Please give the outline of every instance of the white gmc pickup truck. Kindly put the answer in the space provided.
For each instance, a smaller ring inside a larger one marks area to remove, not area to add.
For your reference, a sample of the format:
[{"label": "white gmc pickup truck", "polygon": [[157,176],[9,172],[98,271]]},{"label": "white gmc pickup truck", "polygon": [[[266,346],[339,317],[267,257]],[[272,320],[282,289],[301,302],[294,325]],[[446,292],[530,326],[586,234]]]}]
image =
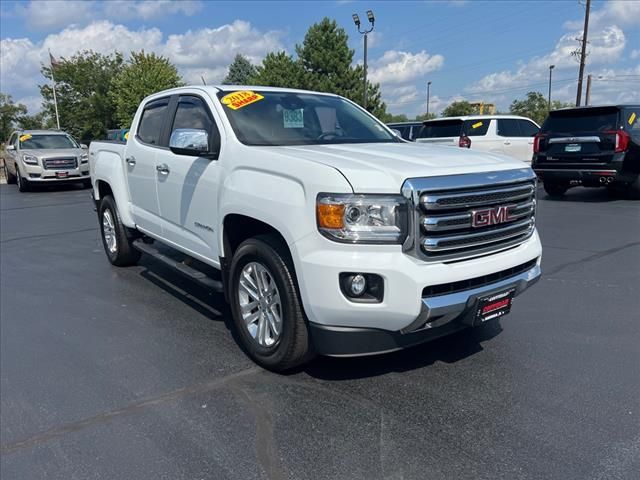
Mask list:
[{"label": "white gmc pickup truck", "polygon": [[[110,262],[120,267],[136,263],[142,251],[213,290],[222,291],[230,304],[237,337],[250,358],[270,370],[283,371],[309,360],[313,355],[350,356],[393,351],[501,317],[510,311],[512,300],[540,277],[541,244],[535,227],[536,176],[520,162],[500,155],[405,142],[355,103],[335,95],[269,87],[205,86],[176,88],[145,98],[136,113],[127,143],[92,142],[89,155],[93,189],[105,251]],[[217,280],[207,270],[220,273]]]}]

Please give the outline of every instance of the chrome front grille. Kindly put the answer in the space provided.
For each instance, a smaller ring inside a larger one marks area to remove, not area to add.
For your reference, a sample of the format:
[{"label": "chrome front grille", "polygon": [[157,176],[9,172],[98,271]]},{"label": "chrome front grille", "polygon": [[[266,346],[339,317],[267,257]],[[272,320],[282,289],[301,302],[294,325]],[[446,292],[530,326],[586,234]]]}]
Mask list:
[{"label": "chrome front grille", "polygon": [[427,261],[453,261],[494,252],[520,244],[531,236],[535,230],[536,186],[535,174],[528,168],[509,171],[412,179],[408,180],[403,187],[403,193],[413,206],[411,232],[404,246],[405,251]]},{"label": "chrome front grille", "polygon": [[47,158],[43,159],[43,165],[44,169],[53,170],[69,170],[77,168],[77,157],[58,157],[56,158]]}]

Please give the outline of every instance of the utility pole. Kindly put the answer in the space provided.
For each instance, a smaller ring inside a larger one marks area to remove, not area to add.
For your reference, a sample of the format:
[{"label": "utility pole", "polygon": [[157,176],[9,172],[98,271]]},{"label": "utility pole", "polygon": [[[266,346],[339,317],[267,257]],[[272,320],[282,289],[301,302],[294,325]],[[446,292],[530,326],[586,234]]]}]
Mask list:
[{"label": "utility pole", "polygon": [[589,17],[590,13],[591,0],[586,0],[586,5],[585,18],[583,32],[581,49],[580,58],[580,62],[578,82],[577,87],[576,106],[581,106],[582,88],[582,84],[583,80],[586,57],[586,52],[588,32]]},{"label": "utility pole", "polygon": [[550,65],[549,68],[549,78],[548,97],[548,111],[552,110],[551,109],[551,97],[552,77],[552,71],[555,67],[555,65]]},{"label": "utility pole", "polygon": [[426,112],[427,120],[429,119],[429,115],[430,99],[430,86],[432,83],[430,80],[427,84],[427,95]]},{"label": "utility pole", "polygon": [[586,106],[590,105],[591,88],[592,82],[592,76],[590,73],[587,77],[586,95],[586,99],[585,104]]},{"label": "utility pole", "polygon": [[367,107],[367,96],[368,92],[367,83],[367,46],[368,34],[372,32],[374,28],[375,18],[371,9],[366,12],[367,18],[371,25],[369,29],[361,30],[361,23],[358,15],[353,13],[352,17],[354,22],[357,28],[359,33],[364,35],[364,82],[363,103],[363,107],[366,111]]}]

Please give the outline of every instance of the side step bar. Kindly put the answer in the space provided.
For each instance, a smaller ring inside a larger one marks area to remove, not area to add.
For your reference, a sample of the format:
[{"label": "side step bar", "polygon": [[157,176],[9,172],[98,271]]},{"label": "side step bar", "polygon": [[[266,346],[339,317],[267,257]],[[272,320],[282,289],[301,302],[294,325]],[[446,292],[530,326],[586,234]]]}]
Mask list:
[{"label": "side step bar", "polygon": [[203,286],[216,292],[223,292],[223,285],[220,281],[213,279],[202,272],[183,263],[175,260],[162,253],[151,244],[144,243],[143,239],[138,239],[133,242],[133,245],[137,250],[150,256],[172,268],[186,277],[202,285]]}]

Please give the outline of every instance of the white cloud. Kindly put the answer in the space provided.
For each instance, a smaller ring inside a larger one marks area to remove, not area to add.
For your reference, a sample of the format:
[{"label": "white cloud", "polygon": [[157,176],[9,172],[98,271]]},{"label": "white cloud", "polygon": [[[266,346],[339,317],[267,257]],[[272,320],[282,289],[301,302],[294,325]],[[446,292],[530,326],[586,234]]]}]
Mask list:
[{"label": "white cloud", "polygon": [[631,51],[630,56],[631,60],[640,58],[640,49],[635,49]]},{"label": "white cloud", "polygon": [[[598,10],[592,9],[590,16],[590,28],[596,29],[604,26],[613,24],[621,26],[627,26],[640,25],[640,3],[636,0],[615,0],[605,2],[602,8]],[[584,19],[577,19],[565,22],[564,27],[570,30],[582,30]]]},{"label": "white cloud", "polygon": [[372,62],[370,69],[370,77],[371,81],[383,84],[400,84],[409,82],[430,72],[438,70],[444,65],[444,57],[441,55],[429,55],[423,50],[415,54],[408,52],[389,50],[380,58]]},{"label": "white cloud", "polygon": [[210,84],[220,82],[225,76],[227,67],[237,53],[245,54],[253,63],[259,63],[268,52],[283,49],[280,39],[283,34],[277,31],[263,32],[252,27],[249,22],[238,20],[220,27],[188,31],[183,34],[170,35],[166,40],[158,28],[131,30],[125,26],[103,20],[94,22],[84,27],[71,26],[58,33],[48,35],[43,41],[35,43],[28,38],[16,39],[7,38],[0,41],[0,83],[2,90],[18,98],[32,97],[38,95],[37,85],[45,82],[40,73],[41,64],[49,64],[48,49],[56,57],[70,57],[82,50],[93,50],[100,53],[108,54],[117,51],[127,54],[131,51],[144,50],[166,56],[175,64],[187,83],[201,83],[201,75]]},{"label": "white cloud", "polygon": [[18,16],[23,17],[30,27],[38,29],[53,29],[59,27],[71,25],[82,25],[94,20],[109,18],[120,21],[135,19],[147,20],[169,15],[181,15],[192,16],[202,9],[204,2],[195,0],[112,0],[103,2],[75,0],[33,0],[27,3],[16,5],[15,12]]}]

